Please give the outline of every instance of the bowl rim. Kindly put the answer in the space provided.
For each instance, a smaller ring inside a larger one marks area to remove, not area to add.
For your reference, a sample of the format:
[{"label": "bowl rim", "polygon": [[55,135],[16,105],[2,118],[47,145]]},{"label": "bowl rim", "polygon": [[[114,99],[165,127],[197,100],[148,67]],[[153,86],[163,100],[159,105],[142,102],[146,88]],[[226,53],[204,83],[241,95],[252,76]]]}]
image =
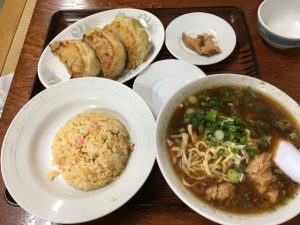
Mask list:
[{"label": "bowl rim", "polygon": [[[187,195],[184,191],[177,187],[173,180],[168,173],[168,168],[173,165],[166,164],[168,165],[163,164],[167,159],[166,160],[161,157],[162,152],[159,147],[160,140],[158,135],[159,125],[162,120],[162,116],[165,109],[170,101],[173,101],[174,96],[178,97],[179,94],[189,86],[196,82],[201,82],[199,80],[212,79],[212,77],[221,76],[225,77],[229,75],[231,76],[240,77],[240,79],[247,78],[256,82],[263,82],[268,86],[276,91],[282,92],[282,94],[288,97],[288,98],[295,107],[300,107],[300,106],[296,101],[283,91],[275,86],[267,82],[257,78],[251,77],[245,75],[230,73],[224,73],[220,74],[214,74],[204,77],[195,80],[190,83],[185,85],[176,92],[173,95],[167,102],[162,109],[159,114],[156,121],[155,134],[155,149],[156,159],[161,172],[165,180],[169,186],[179,199],[185,203],[189,207],[197,213],[202,216],[212,221],[222,224],[229,225],[233,225],[240,224],[239,218],[248,218],[252,220],[245,224],[249,224],[254,221],[250,218],[254,218],[258,215],[267,215],[268,211],[266,211],[250,214],[239,214],[215,208],[214,209],[219,212],[230,217],[233,215],[239,216],[233,220],[231,219],[226,220],[226,221],[222,219],[222,215],[218,216],[212,214],[196,206]],[[266,222],[265,225],[269,225],[280,224],[286,222],[300,214],[300,209],[298,212],[276,218],[276,220]],[[200,202],[206,205],[210,206],[210,204],[206,203],[202,200],[198,198]],[[266,95],[271,97],[275,101],[279,102],[276,97],[272,97],[266,93]],[[246,86],[242,84],[244,83],[239,84],[236,83],[231,85],[237,85]],[[297,193],[299,194],[300,187],[297,187]],[[206,89],[204,87],[198,89]],[[295,201],[291,199],[289,202]],[[178,177],[174,179],[178,180]],[[187,95],[185,94],[183,97]]]},{"label": "bowl rim", "polygon": [[264,5],[269,1],[273,1],[271,0],[264,0],[259,6],[257,11],[258,19],[259,23],[268,31],[273,34],[281,38],[295,41],[299,41],[300,43],[300,34],[298,37],[294,37],[284,36],[281,34],[279,34],[279,33],[272,30],[271,29],[264,21],[262,18],[261,13],[262,7],[264,7]]}]

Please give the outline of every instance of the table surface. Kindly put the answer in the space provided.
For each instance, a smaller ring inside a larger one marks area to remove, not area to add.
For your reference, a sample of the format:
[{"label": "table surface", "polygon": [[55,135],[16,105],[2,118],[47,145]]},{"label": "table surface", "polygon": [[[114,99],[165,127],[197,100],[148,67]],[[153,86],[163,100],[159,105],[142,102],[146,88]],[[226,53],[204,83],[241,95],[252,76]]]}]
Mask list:
[{"label": "table surface", "polygon": [[[36,77],[37,64],[43,48],[44,42],[51,17],[58,10],[78,9],[113,8],[129,7],[140,8],[169,8],[192,7],[209,7],[232,6],[239,7],[244,13],[247,23],[255,52],[261,79],[270,83],[276,86],[288,94],[299,103],[300,101],[300,91],[298,87],[300,83],[300,49],[279,50],[269,46],[261,38],[256,27],[257,17],[257,8],[262,0],[253,0],[249,1],[237,0],[157,0],[137,1],[139,0],[118,0],[114,1],[108,0],[38,0],[32,18],[25,41],[15,73],[14,77],[4,110],[0,122],[0,140],[1,146],[6,131],[12,120],[17,113],[28,100],[30,96],[33,83]],[[174,224],[183,224],[187,225],[198,224],[216,224],[197,214],[181,203],[180,205],[171,207],[162,205],[143,207],[126,206],[105,217],[88,223],[89,224],[151,224],[155,225]],[[46,222],[34,217],[19,207],[14,207],[7,204],[2,196],[0,199],[0,224],[44,224]],[[300,224],[300,215],[299,215],[285,224]],[[0,179],[0,189],[3,190],[4,186],[3,179]]]}]

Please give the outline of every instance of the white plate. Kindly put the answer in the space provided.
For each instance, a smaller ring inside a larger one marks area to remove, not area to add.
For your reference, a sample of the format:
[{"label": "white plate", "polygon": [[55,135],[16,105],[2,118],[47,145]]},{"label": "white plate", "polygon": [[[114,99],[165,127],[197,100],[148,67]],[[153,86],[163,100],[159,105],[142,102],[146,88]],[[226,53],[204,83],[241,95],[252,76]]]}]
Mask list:
[{"label": "white plate", "polygon": [[[199,12],[195,12],[182,15],[173,20],[168,26],[166,30],[166,45],[168,49],[176,58],[184,60],[196,65],[208,65],[216,63],[222,61],[230,55],[234,49],[236,44],[236,36],[234,31],[230,24],[223,19],[217,16],[211,14]],[[182,40],[182,33],[184,32],[190,36],[194,36],[205,33],[214,35],[214,39],[220,47],[222,52],[219,54],[208,57],[206,56],[202,56],[191,50],[186,47]]]},{"label": "white plate", "polygon": [[[147,60],[135,69],[125,70],[116,81],[123,83],[136,76],[152,62],[159,52],[163,44],[165,35],[164,28],[160,20],[154,15],[146,11],[137,9],[127,8],[117,9],[109,10],[97,13],[82,19],[69,26],[57,35],[51,42],[55,40],[80,39],[86,31],[92,28],[98,27],[102,28],[113,21],[116,16],[126,16],[138,19],[145,28],[152,46],[152,50]],[[70,76],[66,68],[52,52],[48,45],[44,50],[40,58],[38,65],[38,75],[41,82],[46,88],[61,82],[69,80]]]},{"label": "white plate", "polygon": [[153,113],[156,118],[160,110],[170,97],[180,88],[186,84],[198,78],[206,76],[204,72],[196,66],[187,62],[180,60],[173,59],[164,60],[158,61],[152,64],[137,77],[133,85],[133,89],[142,97],[149,106]]},{"label": "white plate", "polygon": [[[151,170],[155,161],[154,148],[154,137],[155,121],[149,108],[143,100],[132,90],[124,85],[112,80],[101,78],[80,78],[61,83],[43,91],[27,103],[16,116],[9,127],[3,142],[1,158],[1,168],[4,181],[10,193],[19,205],[34,216],[57,223],[77,223],[92,220],[103,216],[117,209],[130,199],[139,189],[145,181]],[[109,113],[119,119],[127,129],[135,146],[124,171],[119,178],[110,184],[97,190],[87,192],[78,190],[68,185],[61,176],[50,182],[44,174],[51,168],[51,144],[58,129],[70,118],[84,111],[100,111]]]}]

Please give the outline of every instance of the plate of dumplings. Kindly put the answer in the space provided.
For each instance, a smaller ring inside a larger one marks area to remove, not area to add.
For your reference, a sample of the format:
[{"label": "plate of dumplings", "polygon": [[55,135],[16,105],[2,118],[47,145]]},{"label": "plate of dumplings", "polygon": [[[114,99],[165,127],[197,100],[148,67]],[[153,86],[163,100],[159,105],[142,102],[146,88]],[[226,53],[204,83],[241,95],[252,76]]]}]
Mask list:
[{"label": "plate of dumplings", "polygon": [[84,18],[71,25],[58,34],[45,48],[40,58],[38,65],[38,76],[42,84],[47,88],[59,83],[75,78],[86,77],[102,77],[115,80],[122,83],[126,82],[136,76],[150,64],[155,58],[159,52],[164,42],[165,35],[164,28],[160,20],[154,15],[144,10],[129,8],[121,8],[100,12]]}]

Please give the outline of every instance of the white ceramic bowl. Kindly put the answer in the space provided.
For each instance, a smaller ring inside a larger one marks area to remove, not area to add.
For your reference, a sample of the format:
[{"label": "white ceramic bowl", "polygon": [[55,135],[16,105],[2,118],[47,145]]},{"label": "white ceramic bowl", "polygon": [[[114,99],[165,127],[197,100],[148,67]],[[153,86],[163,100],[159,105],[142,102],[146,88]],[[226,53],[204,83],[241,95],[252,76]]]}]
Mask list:
[{"label": "white ceramic bowl", "polygon": [[[1,170],[3,179],[7,188],[14,199],[21,207],[35,217],[54,223],[72,224],[86,222],[103,216],[114,211],[127,202],[141,187],[150,173],[155,160],[154,147],[154,135],[155,121],[149,108],[139,95],[131,89],[119,82],[104,78],[86,77],[74,79],[55,85],[41,92],[33,98],[18,112],[7,131],[3,143],[1,153]],[[131,154],[126,167],[118,179],[104,187],[91,191],[80,191],[67,184],[61,175],[50,182],[44,172],[54,169],[52,163],[51,145],[57,131],[63,124],[71,118],[81,113],[91,111],[108,113],[122,122],[126,128],[134,145],[134,150]]]},{"label": "white ceramic bowl", "polygon": [[183,186],[181,182],[178,178],[173,168],[166,150],[166,130],[171,116],[179,104],[187,97],[201,90],[215,87],[225,85],[240,86],[245,87],[249,86],[254,90],[258,92],[262,92],[266,95],[271,97],[286,108],[295,118],[300,124],[300,109],[298,104],[286,94],[277,88],[265,82],[258,79],[246,76],[233,74],[220,74],[218,75],[212,75],[195,80],[185,86],[176,92],[168,101],[164,106],[159,115],[156,124],[156,155],[158,163],[164,177],[171,188],[182,201],[195,211],[205,217],[220,224],[234,224],[245,225],[262,224],[267,225],[276,224],[280,224],[298,215],[300,211],[300,202],[299,187],[296,193],[287,203],[279,206],[271,212],[266,212],[258,214],[247,215],[230,213],[212,207],[195,196],[187,188]]},{"label": "white ceramic bowl", "polygon": [[291,48],[300,46],[300,0],[264,0],[260,5],[258,9],[258,17],[257,26],[260,33],[263,38],[271,45],[278,48]]}]

